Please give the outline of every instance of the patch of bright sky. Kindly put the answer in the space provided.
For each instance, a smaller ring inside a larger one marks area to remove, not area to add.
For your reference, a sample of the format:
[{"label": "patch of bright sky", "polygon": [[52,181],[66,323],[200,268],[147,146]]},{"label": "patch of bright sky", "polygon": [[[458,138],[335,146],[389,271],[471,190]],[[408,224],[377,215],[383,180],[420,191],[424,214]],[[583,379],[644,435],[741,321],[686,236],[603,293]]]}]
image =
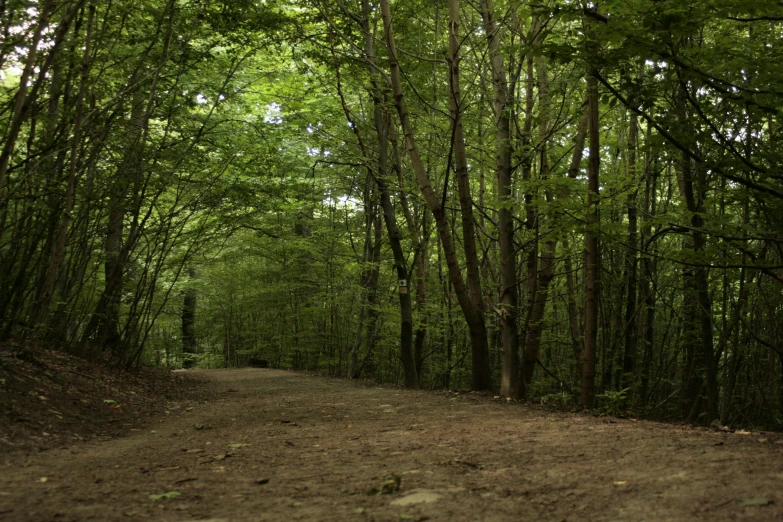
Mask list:
[{"label": "patch of bright sky", "polygon": [[338,197],[338,202],[343,205],[351,209],[359,208],[361,204],[360,200],[354,197],[346,195]]},{"label": "patch of bright sky", "polygon": [[281,110],[281,106],[278,102],[273,102],[266,105],[266,113],[264,117],[264,122],[272,124],[282,124],[283,122],[282,114]]},{"label": "patch of bright sky", "polygon": [[327,157],[331,156],[331,152],[327,150],[323,150],[317,147],[311,147],[307,146],[306,149],[307,154],[312,157],[319,156]]},{"label": "patch of bright sky", "polygon": [[[0,80],[4,80],[8,77],[20,76],[22,71],[22,65],[28,54],[28,47],[22,46],[14,46],[14,52],[8,54],[4,67],[0,72]],[[36,7],[27,7],[26,12],[30,18],[19,24],[14,25],[8,28],[7,32],[9,36],[25,35],[32,36],[31,31],[34,25],[33,21],[37,19],[39,13]],[[42,30],[41,39],[38,45],[38,51],[51,48],[54,44],[53,39],[47,37],[53,34],[57,26],[50,24]]]}]

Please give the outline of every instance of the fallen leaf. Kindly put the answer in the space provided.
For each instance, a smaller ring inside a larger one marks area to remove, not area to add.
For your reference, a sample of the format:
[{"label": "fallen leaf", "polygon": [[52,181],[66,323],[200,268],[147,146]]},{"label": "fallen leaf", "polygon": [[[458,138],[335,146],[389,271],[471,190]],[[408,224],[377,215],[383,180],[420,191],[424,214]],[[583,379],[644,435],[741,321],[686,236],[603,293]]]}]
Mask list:
[{"label": "fallen leaf", "polygon": [[159,494],[150,494],[148,499],[155,501],[163,499],[169,499],[177,497],[182,494],[178,491],[170,491],[165,493]]},{"label": "fallen leaf", "polygon": [[613,484],[613,486],[623,486],[627,484],[627,481],[615,481],[611,484]]},{"label": "fallen leaf", "polygon": [[232,444],[227,444],[227,447],[234,448],[239,448],[248,446],[250,444],[244,443],[236,443]]},{"label": "fallen leaf", "polygon": [[734,432],[739,435],[749,435],[752,433],[749,431],[742,430],[738,430]]},{"label": "fallen leaf", "polygon": [[443,495],[434,491],[426,490],[421,490],[406,495],[400,498],[393,500],[389,505],[398,506],[408,506],[412,505],[436,502],[443,498]]},{"label": "fallen leaf", "polygon": [[761,443],[765,443],[769,440],[766,438],[760,438],[756,440],[758,441],[757,442]]},{"label": "fallen leaf", "polygon": [[263,478],[258,480],[257,481],[256,479],[255,484],[260,485],[264,485],[268,483],[269,483],[270,478]]},{"label": "fallen leaf", "polygon": [[739,501],[739,506],[743,507],[752,506],[765,506],[773,503],[772,501],[765,498],[752,498],[748,499],[743,499]]},{"label": "fallen leaf", "polygon": [[41,477],[38,481],[38,482],[43,483],[47,482],[48,480],[48,478],[46,477]]},{"label": "fallen leaf", "polygon": [[114,400],[110,399],[104,399],[103,403],[110,405],[115,405],[118,403]]}]

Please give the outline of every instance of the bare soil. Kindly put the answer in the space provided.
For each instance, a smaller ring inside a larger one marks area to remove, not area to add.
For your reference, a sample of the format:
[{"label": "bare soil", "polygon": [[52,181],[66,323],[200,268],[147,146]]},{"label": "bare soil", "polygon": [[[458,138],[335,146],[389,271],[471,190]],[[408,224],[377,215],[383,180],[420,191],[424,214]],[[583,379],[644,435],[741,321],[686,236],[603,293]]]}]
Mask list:
[{"label": "bare soil", "polygon": [[168,521],[349,520],[518,521],[522,520],[573,521],[783,520],[783,438],[778,434],[719,431],[551,411],[468,393],[409,391],[268,369],[188,371],[215,384],[214,396],[205,401],[181,400],[125,436],[99,439],[41,451],[12,451],[0,458],[0,519],[10,521],[155,520]]}]

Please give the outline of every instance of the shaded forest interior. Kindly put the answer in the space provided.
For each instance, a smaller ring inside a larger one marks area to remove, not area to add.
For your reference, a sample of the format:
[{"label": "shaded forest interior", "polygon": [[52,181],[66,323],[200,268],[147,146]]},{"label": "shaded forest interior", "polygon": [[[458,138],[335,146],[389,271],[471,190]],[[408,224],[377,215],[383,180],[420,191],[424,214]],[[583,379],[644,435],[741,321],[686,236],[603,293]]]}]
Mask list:
[{"label": "shaded forest interior", "polygon": [[412,388],[469,388],[517,399],[695,423],[783,429],[783,17],[781,2],[649,0],[561,1],[463,0],[3,0],[0,5],[0,344],[21,354],[52,346],[127,370],[143,362],[166,367],[233,367],[254,364],[396,383]]}]

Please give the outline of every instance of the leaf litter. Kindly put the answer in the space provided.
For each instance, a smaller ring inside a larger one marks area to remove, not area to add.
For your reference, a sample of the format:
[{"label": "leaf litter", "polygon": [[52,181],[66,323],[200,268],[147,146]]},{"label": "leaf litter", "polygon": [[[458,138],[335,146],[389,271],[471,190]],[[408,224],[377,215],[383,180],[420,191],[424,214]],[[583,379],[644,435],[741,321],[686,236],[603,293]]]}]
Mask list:
[{"label": "leaf litter", "polygon": [[[5,521],[54,520],[61,514],[79,513],[79,519],[128,520],[124,513],[134,513],[132,518],[176,522],[184,520],[254,520],[262,513],[264,520],[352,520],[359,514],[368,520],[565,520],[699,520],[721,522],[749,516],[756,520],[783,520],[783,505],[777,485],[783,477],[783,451],[777,434],[745,434],[619,419],[610,424],[589,415],[549,411],[540,407],[492,400],[492,396],[414,391],[271,370],[263,373],[242,369],[187,372],[214,382],[216,398],[188,412],[188,403],[162,403],[153,425],[158,435],[132,434],[134,424],[120,425],[131,437],[74,446],[67,451],[9,456],[0,479],[0,511]],[[40,390],[47,402],[34,398],[49,418],[59,420],[49,409],[68,415],[51,390]],[[109,409],[103,399],[109,397],[127,404],[130,395],[113,390],[87,396],[92,407]],[[406,408],[381,416],[386,407],[404,403]],[[297,428],[280,421],[297,418]],[[150,500],[139,504],[139,491]],[[193,429],[210,423],[212,430]]]}]

